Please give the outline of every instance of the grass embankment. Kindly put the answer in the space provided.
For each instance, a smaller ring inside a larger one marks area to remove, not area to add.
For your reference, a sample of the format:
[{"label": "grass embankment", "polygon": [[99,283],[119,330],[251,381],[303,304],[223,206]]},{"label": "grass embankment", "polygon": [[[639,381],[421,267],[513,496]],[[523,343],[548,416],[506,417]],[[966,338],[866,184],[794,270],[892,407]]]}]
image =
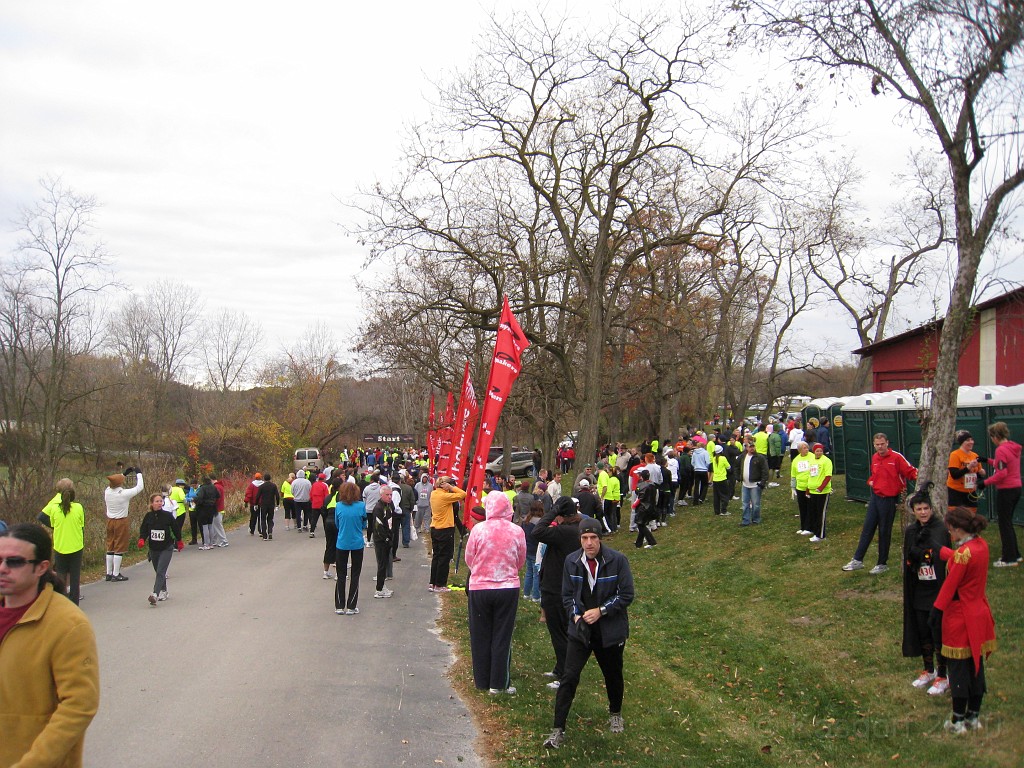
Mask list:
[{"label": "grass embankment", "polygon": [[[895,532],[889,572],[880,576],[840,571],[853,552],[864,516],[864,504],[843,501],[842,477],[830,504],[828,540],[814,544],[795,533],[798,526],[787,485],[766,491],[761,527],[739,528],[740,502],[730,502],[731,517],[715,518],[710,505],[682,508],[667,528],[657,530],[658,548],[634,550],[632,537],[623,532],[605,541],[629,556],[636,583],[636,600],[630,610],[631,636],[626,648],[625,734],[616,737],[607,732],[607,702],[600,672],[593,658],[586,669],[568,722],[566,745],[554,752],[540,746],[551,726],[554,692],[544,686],[554,657],[536,605],[521,601],[513,648],[513,697],[491,697],[472,688],[464,592],[445,596],[444,629],[460,654],[451,675],[480,722],[486,751],[501,768],[541,765],[676,766],[881,766],[1020,766],[1024,760],[1024,671],[1022,602],[1023,568],[990,570],[988,590],[1000,645],[987,664],[988,693],[983,706],[983,732],[953,738],[940,729],[950,710],[949,696],[931,697],[909,685],[920,669],[920,660],[901,657],[900,533]],[[998,557],[998,534],[994,524],[983,534]],[[873,543],[866,560],[870,568],[877,553]]]}]

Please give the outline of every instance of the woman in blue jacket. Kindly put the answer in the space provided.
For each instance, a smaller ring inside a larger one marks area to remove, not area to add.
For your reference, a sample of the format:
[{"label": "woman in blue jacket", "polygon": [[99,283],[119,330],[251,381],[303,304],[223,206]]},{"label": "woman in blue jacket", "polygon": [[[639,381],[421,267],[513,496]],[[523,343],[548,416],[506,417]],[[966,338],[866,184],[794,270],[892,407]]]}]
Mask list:
[{"label": "woman in blue jacket", "polygon": [[[361,571],[365,544],[364,533],[366,526],[366,509],[358,487],[355,483],[346,481],[342,483],[338,491],[335,509],[335,520],[338,532],[336,546],[336,563],[337,581],[335,593],[335,613],[339,615],[351,615],[358,614],[359,578]],[[351,557],[350,583],[346,600],[346,588],[347,568]]]}]

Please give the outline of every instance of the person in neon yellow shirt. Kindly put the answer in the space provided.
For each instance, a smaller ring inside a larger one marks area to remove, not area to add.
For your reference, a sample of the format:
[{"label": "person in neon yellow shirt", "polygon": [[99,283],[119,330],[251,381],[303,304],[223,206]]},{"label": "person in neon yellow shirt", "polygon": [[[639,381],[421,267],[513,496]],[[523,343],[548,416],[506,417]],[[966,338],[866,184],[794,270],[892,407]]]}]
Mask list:
[{"label": "person in neon yellow shirt", "polygon": [[731,466],[728,460],[723,453],[724,449],[722,445],[714,445],[714,455],[711,462],[712,486],[714,511],[716,515],[725,516],[730,514],[727,509],[731,494],[729,486],[729,474]]},{"label": "person in neon yellow shirt", "polygon": [[176,506],[175,511],[175,525],[179,541],[181,537],[184,523],[187,510],[185,486],[187,485],[185,480],[180,478],[175,480],[175,484],[169,489],[168,498],[174,502]]},{"label": "person in neon yellow shirt", "polygon": [[820,442],[813,445],[814,459],[809,468],[807,489],[810,527],[812,534],[810,541],[814,542],[823,540],[826,535],[826,525],[828,500],[832,489],[831,482],[833,474],[833,467],[831,459],[824,454],[824,447]]},{"label": "person in neon yellow shirt", "polygon": [[604,514],[605,522],[612,533],[618,529],[621,506],[621,483],[618,470],[614,464],[610,464],[610,472],[607,476],[604,493]]},{"label": "person in neon yellow shirt", "polygon": [[[285,516],[286,526],[285,530],[290,530],[292,527],[291,522],[295,517],[294,494],[293,494],[291,481],[296,477],[294,473],[290,473],[285,481],[281,485],[280,489]],[[295,528],[298,528],[298,524],[296,524]]]},{"label": "person in neon yellow shirt", "polygon": [[77,605],[80,601],[80,580],[84,543],[84,531],[85,521],[84,510],[81,504],[75,501],[74,481],[63,477],[56,485],[57,493],[40,513],[50,522],[46,523],[52,528],[54,557],[53,569],[68,585],[68,597]]},{"label": "person in neon yellow shirt", "polygon": [[810,467],[815,458],[809,451],[808,443],[801,441],[796,446],[797,452],[791,461],[791,485],[792,493],[797,502],[800,521],[798,532],[799,535],[814,535],[810,528],[809,509],[807,491]]}]

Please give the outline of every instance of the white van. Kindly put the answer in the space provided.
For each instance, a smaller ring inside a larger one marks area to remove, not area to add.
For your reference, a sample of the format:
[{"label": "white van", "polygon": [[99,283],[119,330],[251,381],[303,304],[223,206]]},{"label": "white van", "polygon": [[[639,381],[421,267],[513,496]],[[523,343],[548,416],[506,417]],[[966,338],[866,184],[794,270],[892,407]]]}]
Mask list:
[{"label": "white van", "polygon": [[314,470],[318,472],[324,469],[324,463],[320,451],[314,447],[297,449],[294,454],[293,467],[294,470]]}]

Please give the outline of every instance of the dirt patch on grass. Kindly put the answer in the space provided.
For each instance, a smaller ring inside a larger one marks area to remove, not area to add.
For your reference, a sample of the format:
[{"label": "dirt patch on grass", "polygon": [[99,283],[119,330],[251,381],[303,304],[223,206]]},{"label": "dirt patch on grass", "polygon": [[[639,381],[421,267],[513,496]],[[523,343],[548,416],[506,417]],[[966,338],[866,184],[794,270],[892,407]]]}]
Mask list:
[{"label": "dirt patch on grass", "polygon": [[836,593],[836,597],[841,600],[862,599],[872,600],[884,602],[901,602],[903,598],[902,593],[896,590],[882,590],[874,592],[864,592],[856,590],[848,589]]}]

